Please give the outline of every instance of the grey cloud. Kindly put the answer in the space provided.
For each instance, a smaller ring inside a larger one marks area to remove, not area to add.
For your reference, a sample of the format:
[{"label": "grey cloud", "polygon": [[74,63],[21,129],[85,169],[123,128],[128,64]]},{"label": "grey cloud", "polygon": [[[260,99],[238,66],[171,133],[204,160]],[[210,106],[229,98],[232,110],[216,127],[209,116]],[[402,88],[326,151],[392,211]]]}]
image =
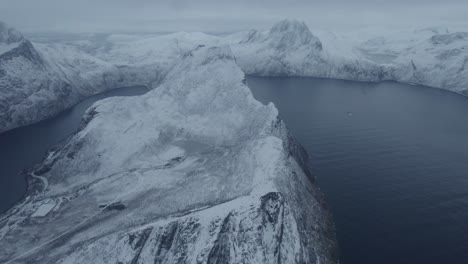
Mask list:
[{"label": "grey cloud", "polygon": [[257,0],[146,0],[0,0],[0,20],[3,20],[24,31],[101,32],[105,31],[124,32],[173,31],[177,30],[196,31],[229,31],[253,28],[266,28],[274,22],[284,18],[296,18],[306,21],[312,28],[319,29],[342,30],[371,26],[403,26],[442,25],[462,28],[468,26],[468,0],[448,0],[444,1],[426,0],[394,0],[390,1],[376,0]]}]

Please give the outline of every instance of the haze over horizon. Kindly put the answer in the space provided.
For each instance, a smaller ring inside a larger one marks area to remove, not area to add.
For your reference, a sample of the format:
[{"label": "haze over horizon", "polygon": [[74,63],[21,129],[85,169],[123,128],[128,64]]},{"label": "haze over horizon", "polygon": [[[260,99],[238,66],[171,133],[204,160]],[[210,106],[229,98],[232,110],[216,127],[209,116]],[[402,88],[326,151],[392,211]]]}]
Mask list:
[{"label": "haze over horizon", "polygon": [[324,2],[315,0],[309,1],[304,0],[286,1],[274,0],[270,1],[262,0],[250,1],[242,0],[233,2],[225,0],[202,0],[198,1],[190,0],[138,0],[134,1],[124,0],[44,0],[40,1],[22,0],[0,0],[0,19],[21,31],[30,33],[45,32],[77,33],[84,32],[136,32],[200,31],[211,32],[229,32],[254,28],[265,29],[275,22],[285,18],[293,18],[305,21],[311,29],[320,30],[342,31],[373,28],[414,28],[432,26],[443,26],[453,30],[462,30],[468,26],[466,15],[468,11],[468,1],[458,0],[439,1],[431,0],[394,1],[368,0],[347,1],[343,0],[335,0]]}]

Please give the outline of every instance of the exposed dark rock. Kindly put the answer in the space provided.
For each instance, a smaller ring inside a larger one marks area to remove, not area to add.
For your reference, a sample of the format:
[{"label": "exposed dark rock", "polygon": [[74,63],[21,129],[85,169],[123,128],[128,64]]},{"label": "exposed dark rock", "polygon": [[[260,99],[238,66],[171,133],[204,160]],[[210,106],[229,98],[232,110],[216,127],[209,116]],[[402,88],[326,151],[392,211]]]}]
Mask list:
[{"label": "exposed dark rock", "polygon": [[207,264],[218,264],[231,263],[230,256],[230,251],[232,247],[230,236],[232,232],[235,227],[233,220],[233,216],[230,212],[224,219],[220,230],[217,238],[210,252],[207,260]]},{"label": "exposed dark rock", "polygon": [[155,256],[154,263],[157,264],[164,263],[166,256],[167,251],[170,250],[173,245],[176,234],[178,230],[178,224],[177,222],[173,222],[169,224],[169,225],[160,236],[158,242],[158,244]]},{"label": "exposed dark rock", "polygon": [[271,192],[261,197],[261,206],[260,208],[267,218],[263,219],[273,224],[277,224],[278,222],[278,217],[279,215],[284,202],[282,197],[280,193],[276,192]]},{"label": "exposed dark rock", "polygon": [[135,249],[137,251],[130,264],[137,264],[142,250],[147,240],[153,229],[151,228],[147,228],[138,236],[140,236],[136,243],[134,244],[133,249]]},{"label": "exposed dark rock", "polygon": [[105,211],[110,211],[115,210],[120,211],[125,209],[127,207],[121,202],[114,202],[114,203],[107,205],[101,205],[98,207],[104,208],[105,206]]},{"label": "exposed dark rock", "polygon": [[85,128],[98,113],[96,109],[96,107],[92,107],[87,110],[82,118],[82,119],[79,126],[78,131],[80,131]]},{"label": "exposed dark rock", "polygon": [[37,66],[41,66],[43,65],[43,61],[41,57],[32,44],[29,40],[23,40],[19,46],[15,48],[0,55],[0,62],[3,61],[7,61],[17,57],[23,57],[30,61],[32,63]]}]

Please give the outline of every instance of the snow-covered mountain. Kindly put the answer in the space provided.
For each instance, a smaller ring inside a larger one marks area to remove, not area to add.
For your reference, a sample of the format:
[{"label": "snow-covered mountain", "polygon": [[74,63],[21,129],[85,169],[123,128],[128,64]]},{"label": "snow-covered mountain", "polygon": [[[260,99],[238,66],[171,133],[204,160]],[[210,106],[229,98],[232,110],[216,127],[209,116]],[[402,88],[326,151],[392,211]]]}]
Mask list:
[{"label": "snow-covered mountain", "polygon": [[34,43],[4,24],[0,24],[0,132],[47,118],[90,95],[109,89],[133,85],[147,85],[155,88],[143,96],[102,100],[88,110],[80,130],[65,144],[52,149],[44,161],[31,172],[28,196],[0,218],[0,261],[22,263],[270,263],[337,263],[333,225],[320,193],[306,169],[306,155],[288,134],[273,105],[265,106],[254,100],[249,90],[243,83],[243,74],[323,77],[365,81],[391,80],[426,85],[467,94],[468,33],[451,33],[446,30],[434,29],[348,42],[344,38],[329,34],[330,39],[319,39],[304,23],[285,19],[264,32],[255,30],[224,36],[212,36],[201,33],[178,33],[148,36],[112,35],[58,43]]},{"label": "snow-covered mountain", "polygon": [[313,35],[305,23],[294,20],[283,20],[276,24],[268,31],[264,32],[252,31],[246,34],[236,34],[225,39],[230,46],[235,54],[242,69],[248,74],[266,76],[307,76],[329,78],[335,78],[368,81],[377,81],[385,79],[383,67],[367,60],[363,60],[359,57],[348,54],[334,54],[333,51],[328,50],[317,37]]},{"label": "snow-covered mountain", "polygon": [[[31,42],[24,38],[20,33],[4,24],[0,22],[0,132],[17,126],[24,125],[36,120],[37,114],[40,110],[53,102],[59,105],[63,103],[56,101],[58,95],[64,93],[63,89],[66,85],[59,80],[48,71],[44,61]],[[46,102],[41,104],[39,101]]]},{"label": "snow-covered mountain", "polygon": [[324,34],[322,40],[315,36],[304,23],[293,20],[284,20],[276,24],[269,30],[264,32],[255,30],[237,33],[227,36],[212,36],[202,33],[189,33],[183,32],[161,35],[104,35],[59,43],[33,43],[22,37],[20,33],[1,23],[0,28],[0,132],[19,126],[30,124],[56,114],[87,96],[109,89],[134,85],[153,85],[159,83],[183,54],[199,45],[230,45],[241,69],[247,74],[269,76],[303,76],[366,81],[379,81],[390,80],[407,83],[420,84],[467,94],[468,88],[468,42],[467,33],[448,33],[447,29],[433,28],[366,39],[349,41],[335,34]]},{"label": "snow-covered mountain", "polygon": [[[381,40],[381,44],[369,42],[362,46],[362,50],[371,52],[375,54],[389,58],[387,63],[391,65],[394,70],[392,73],[392,79],[397,81],[425,85],[450,90],[468,95],[468,33],[464,32],[448,33],[447,30],[438,30],[432,29],[429,37],[411,41],[404,41],[403,46],[400,41],[396,43],[383,38]],[[419,31],[414,34],[421,34]]]},{"label": "snow-covered mountain", "polygon": [[0,262],[5,263],[328,263],[337,263],[336,246],[332,221],[324,205],[324,200],[307,169],[305,153],[289,135],[273,104],[263,105],[254,99],[249,89],[244,83],[244,73],[237,65],[229,47],[204,47],[200,46],[184,55],[172,68],[159,86],[143,96],[110,98],[98,102],[87,111],[80,129],[68,142],[51,150],[44,162],[31,171],[29,194],[25,200],[7,212],[0,220]]},{"label": "snow-covered mountain", "polygon": [[67,47],[52,47],[32,43],[14,30],[4,25],[0,27],[0,35],[4,41],[2,45],[11,47],[7,50],[3,48],[0,57],[0,132],[19,126],[26,125],[44,119],[61,111],[77,102],[84,97],[99,91],[102,80],[96,80],[96,72],[106,71],[106,65],[98,64],[94,58],[86,54],[71,50]]},{"label": "snow-covered mountain", "polygon": [[238,59],[238,63],[247,74],[266,75],[300,75],[304,68],[310,63],[318,63],[323,62],[322,53],[322,45],[319,39],[313,35],[305,24],[295,21],[284,20],[276,24],[268,32],[261,32],[254,30],[242,34],[238,34],[231,36],[226,39],[231,46],[235,55]]},{"label": "snow-covered mountain", "polygon": [[154,69],[150,73],[143,71],[139,68],[132,68],[132,65],[117,65],[103,60],[97,57],[82,51],[70,45],[33,43],[14,30],[0,23],[0,132],[42,120],[54,115],[89,96],[112,88],[135,85],[148,85],[161,79],[159,72]]},{"label": "snow-covered mountain", "polygon": [[[346,48],[336,48],[337,45],[324,45],[317,37],[313,35],[305,24],[294,20],[284,20],[273,26],[269,31],[263,32],[253,31],[234,34],[224,40],[231,45],[241,67],[247,74],[269,76],[273,75],[321,77],[363,81],[380,81],[389,80],[407,83],[419,84],[468,94],[468,74],[466,65],[468,61],[468,33],[447,33],[447,29],[426,29],[408,34],[394,35],[394,39],[383,37],[375,38],[355,44],[345,42],[346,45],[357,45]],[[344,40],[338,38],[328,42]]]},{"label": "snow-covered mountain", "polygon": [[137,85],[144,85],[151,86],[160,82],[181,55],[201,44],[215,43],[218,38],[201,33],[179,33],[149,37],[118,35],[110,35],[100,38],[61,43],[33,43],[25,38],[18,32],[2,23],[0,29],[0,132],[26,125],[45,119],[54,115],[91,95],[110,89],[121,87]]}]

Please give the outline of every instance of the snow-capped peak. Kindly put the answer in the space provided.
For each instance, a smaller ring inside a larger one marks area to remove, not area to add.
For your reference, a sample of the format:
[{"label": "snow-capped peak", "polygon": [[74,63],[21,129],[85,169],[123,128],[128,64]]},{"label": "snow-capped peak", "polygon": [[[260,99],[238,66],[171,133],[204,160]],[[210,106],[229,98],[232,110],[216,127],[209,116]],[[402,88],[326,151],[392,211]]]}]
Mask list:
[{"label": "snow-capped peak", "polygon": [[22,43],[23,43],[24,38],[22,34],[18,31],[10,27],[5,23],[1,21],[0,22],[0,55],[1,55],[17,47]]},{"label": "snow-capped peak", "polygon": [[281,21],[277,23],[270,29],[269,34],[269,38],[275,41],[275,48],[280,49],[286,49],[299,46],[310,45],[314,47],[318,50],[322,50],[322,45],[320,41],[317,37],[313,35],[307,26],[304,22],[300,22],[296,20],[290,20],[286,19]]},{"label": "snow-capped peak", "polygon": [[24,39],[23,35],[18,31],[15,29],[10,27],[5,23],[1,21],[0,22],[0,44],[11,44],[15,43],[20,42]]}]

